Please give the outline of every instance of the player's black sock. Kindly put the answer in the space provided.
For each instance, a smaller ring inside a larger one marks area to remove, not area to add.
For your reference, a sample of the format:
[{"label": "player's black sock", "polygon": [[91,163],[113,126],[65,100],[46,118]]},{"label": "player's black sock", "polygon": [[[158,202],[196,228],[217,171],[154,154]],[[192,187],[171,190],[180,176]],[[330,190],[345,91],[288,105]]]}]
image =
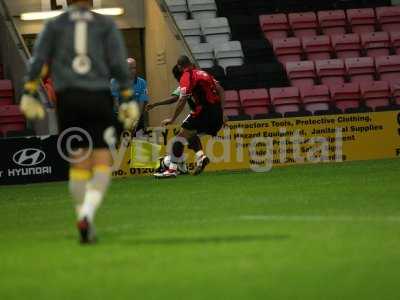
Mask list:
[{"label": "player's black sock", "polygon": [[195,135],[189,139],[188,142],[188,148],[192,150],[197,153],[198,151],[202,150],[202,146],[201,141],[198,135]]}]

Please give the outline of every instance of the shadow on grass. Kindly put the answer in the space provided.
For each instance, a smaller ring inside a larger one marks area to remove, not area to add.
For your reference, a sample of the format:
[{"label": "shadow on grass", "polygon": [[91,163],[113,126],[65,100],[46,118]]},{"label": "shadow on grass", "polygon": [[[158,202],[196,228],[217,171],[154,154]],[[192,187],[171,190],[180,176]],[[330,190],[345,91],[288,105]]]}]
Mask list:
[{"label": "shadow on grass", "polygon": [[159,238],[137,239],[124,239],[123,243],[127,243],[137,245],[178,245],[193,244],[234,243],[258,242],[261,241],[279,241],[288,239],[291,237],[288,235],[266,235],[242,235],[222,236],[200,237],[175,237]]}]

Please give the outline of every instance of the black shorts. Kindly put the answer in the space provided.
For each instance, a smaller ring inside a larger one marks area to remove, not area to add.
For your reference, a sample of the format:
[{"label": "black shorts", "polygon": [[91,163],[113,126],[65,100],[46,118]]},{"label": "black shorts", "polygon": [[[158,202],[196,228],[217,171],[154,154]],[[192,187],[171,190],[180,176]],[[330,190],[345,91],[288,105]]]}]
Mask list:
[{"label": "black shorts", "polygon": [[91,146],[98,149],[106,148],[115,143],[115,129],[113,125],[113,100],[110,90],[98,91],[90,91],[78,89],[69,89],[64,91],[57,93],[57,114],[60,134],[64,136],[63,141],[68,141],[68,136],[72,137],[69,140],[71,148],[87,148]]},{"label": "black shorts", "polygon": [[223,112],[220,105],[219,104],[215,105],[210,105],[203,108],[199,115],[195,116],[191,114],[185,119],[182,125],[182,128],[192,131],[196,131],[198,135],[199,134],[205,134],[213,136],[216,136],[219,131],[223,125]]}]

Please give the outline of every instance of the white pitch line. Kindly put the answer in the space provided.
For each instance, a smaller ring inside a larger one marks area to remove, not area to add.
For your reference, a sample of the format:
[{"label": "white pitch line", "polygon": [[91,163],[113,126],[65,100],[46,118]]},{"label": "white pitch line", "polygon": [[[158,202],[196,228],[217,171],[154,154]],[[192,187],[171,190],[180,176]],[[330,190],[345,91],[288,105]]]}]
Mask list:
[{"label": "white pitch line", "polygon": [[365,216],[366,217],[360,216],[361,217],[353,216],[326,216],[304,215],[295,215],[291,216],[277,215],[245,215],[239,217],[240,220],[251,221],[270,221],[293,222],[400,222],[400,216],[389,216],[385,217]]}]

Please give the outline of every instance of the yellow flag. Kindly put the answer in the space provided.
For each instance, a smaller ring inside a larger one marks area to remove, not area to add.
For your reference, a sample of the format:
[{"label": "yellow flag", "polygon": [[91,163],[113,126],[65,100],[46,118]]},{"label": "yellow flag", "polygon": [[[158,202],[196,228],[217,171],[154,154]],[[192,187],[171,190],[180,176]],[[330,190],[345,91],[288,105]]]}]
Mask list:
[{"label": "yellow flag", "polygon": [[144,140],[137,139],[133,139],[131,143],[131,167],[136,168],[154,168],[154,169],[159,167],[159,158],[161,155],[161,146],[157,144],[154,144]]}]

